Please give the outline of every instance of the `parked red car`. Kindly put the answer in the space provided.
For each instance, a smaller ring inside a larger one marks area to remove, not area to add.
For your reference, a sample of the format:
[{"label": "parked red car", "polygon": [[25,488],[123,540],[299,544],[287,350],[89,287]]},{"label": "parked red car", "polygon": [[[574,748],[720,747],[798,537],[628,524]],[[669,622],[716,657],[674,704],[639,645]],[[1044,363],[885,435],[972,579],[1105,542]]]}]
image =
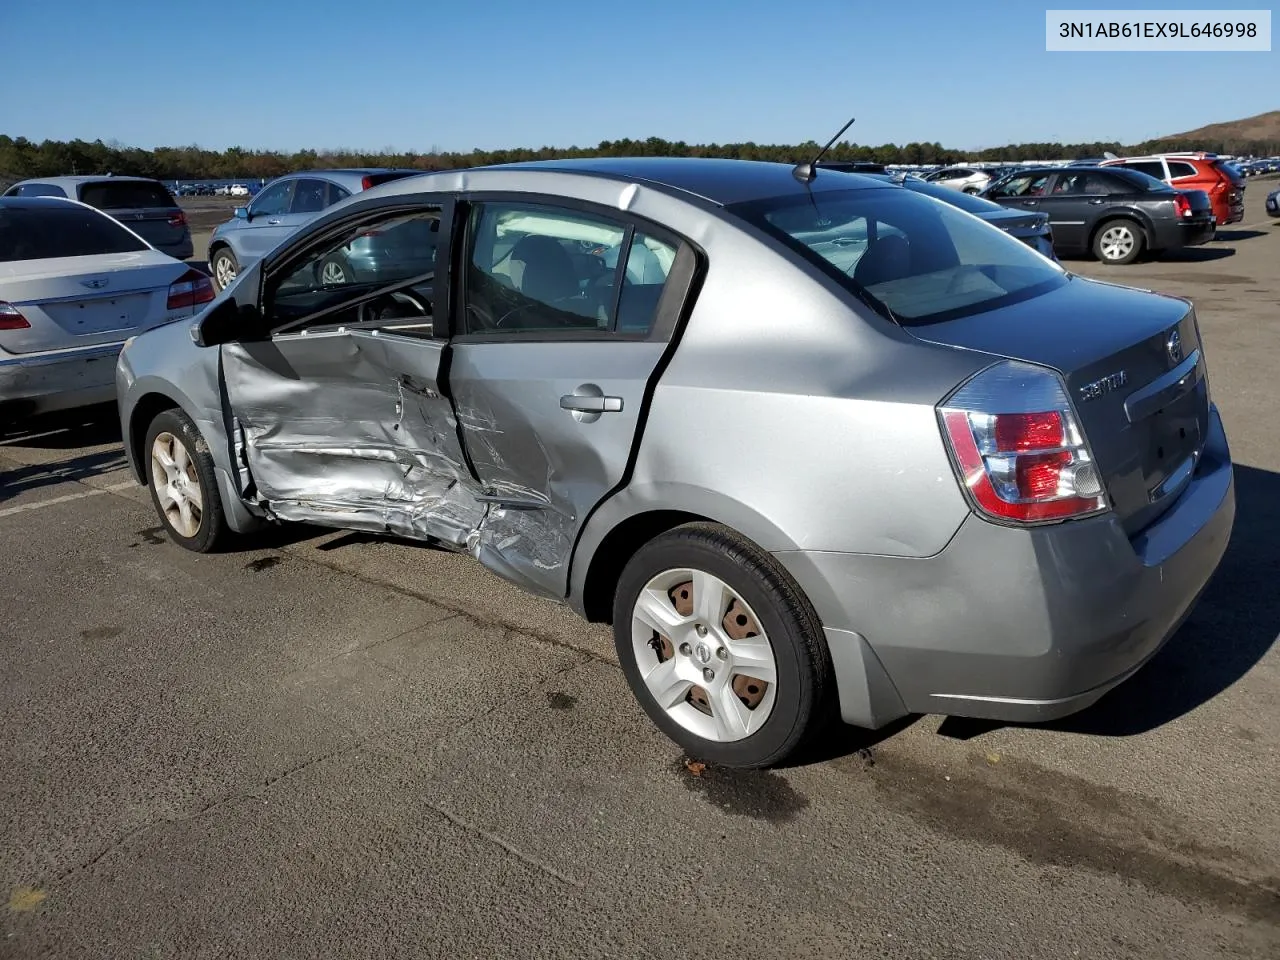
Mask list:
[{"label": "parked red car", "polygon": [[1129,157],[1103,161],[1099,166],[1122,166],[1140,171],[1182,190],[1202,190],[1209,195],[1217,227],[1243,220],[1245,180],[1228,164],[1214,153],[1195,153],[1154,155],[1141,157]]}]

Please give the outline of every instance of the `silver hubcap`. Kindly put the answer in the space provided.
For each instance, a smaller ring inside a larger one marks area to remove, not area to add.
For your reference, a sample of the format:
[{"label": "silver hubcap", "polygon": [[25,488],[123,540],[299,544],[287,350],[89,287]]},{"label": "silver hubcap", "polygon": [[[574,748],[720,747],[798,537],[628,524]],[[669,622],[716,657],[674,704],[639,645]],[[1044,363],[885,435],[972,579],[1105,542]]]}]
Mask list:
[{"label": "silver hubcap", "polygon": [[155,438],[151,453],[152,462],[151,481],[161,509],[171,525],[182,537],[193,538],[199,531],[203,514],[202,494],[195,466],[184,444],[170,433],[162,432]]},{"label": "silver hubcap", "polygon": [[1135,237],[1129,228],[1121,226],[1112,226],[1103,232],[1100,242],[1100,246],[1104,257],[1110,260],[1119,259],[1128,255],[1133,249],[1135,242]]},{"label": "silver hubcap", "polygon": [[321,272],[321,282],[327,285],[346,283],[346,278],[345,273],[341,265],[333,261],[329,261],[323,264]]},{"label": "silver hubcap", "polygon": [[220,288],[224,288],[231,284],[236,278],[236,266],[227,256],[218,256],[214,265],[214,270],[215,278]]},{"label": "silver hubcap", "polygon": [[685,568],[665,571],[651,579],[637,598],[632,617],[633,653],[647,689],[662,709],[678,724],[698,736],[714,742],[732,742],[751,736],[765,724],[775,704],[777,671],[773,649],[754,612],[730,586],[706,571]]}]

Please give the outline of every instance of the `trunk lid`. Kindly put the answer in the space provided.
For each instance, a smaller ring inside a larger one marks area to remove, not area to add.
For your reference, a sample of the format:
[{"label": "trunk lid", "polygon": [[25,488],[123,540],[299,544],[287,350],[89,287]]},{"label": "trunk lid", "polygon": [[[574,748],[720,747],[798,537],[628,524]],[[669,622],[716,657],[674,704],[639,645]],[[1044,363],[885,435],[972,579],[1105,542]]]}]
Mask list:
[{"label": "trunk lid", "polygon": [[1178,191],[1186,197],[1194,214],[1198,216],[1207,216],[1212,214],[1212,202],[1207,192],[1201,189],[1186,189]]},{"label": "trunk lid", "polygon": [[118,342],[133,334],[177,316],[190,315],[192,310],[167,311],[168,287],[187,271],[187,266],[157,251],[138,252],[0,263],[0,299],[16,307],[30,324],[26,329],[0,330],[0,349],[17,354]]},{"label": "trunk lid", "polygon": [[1051,367],[1062,373],[1117,517],[1130,535],[1140,531],[1169,507],[1193,473],[1208,429],[1208,387],[1193,306],[1184,300],[1074,276],[1064,286],[1031,301],[949,321],[905,328],[919,339]]}]

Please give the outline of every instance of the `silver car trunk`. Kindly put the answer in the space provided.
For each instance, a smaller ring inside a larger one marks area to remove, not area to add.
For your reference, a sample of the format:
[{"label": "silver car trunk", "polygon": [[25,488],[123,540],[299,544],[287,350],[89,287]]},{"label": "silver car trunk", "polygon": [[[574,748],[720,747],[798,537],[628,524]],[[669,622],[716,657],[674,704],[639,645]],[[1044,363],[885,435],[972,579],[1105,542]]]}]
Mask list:
[{"label": "silver car trunk", "polygon": [[908,327],[910,333],[921,339],[1049,366],[1061,372],[1103,477],[1110,503],[1129,534],[1142,530],[1170,505],[1194,471],[1208,428],[1208,388],[1194,311],[1187,302],[1173,297],[1154,298],[1147,292],[1074,277],[1066,285],[1029,302],[943,322]]},{"label": "silver car trunk", "polygon": [[186,266],[157,251],[139,252],[0,263],[0,298],[16,307],[31,325],[25,328],[0,330],[0,348],[14,354],[115,342],[165,319],[169,286],[187,270]]}]

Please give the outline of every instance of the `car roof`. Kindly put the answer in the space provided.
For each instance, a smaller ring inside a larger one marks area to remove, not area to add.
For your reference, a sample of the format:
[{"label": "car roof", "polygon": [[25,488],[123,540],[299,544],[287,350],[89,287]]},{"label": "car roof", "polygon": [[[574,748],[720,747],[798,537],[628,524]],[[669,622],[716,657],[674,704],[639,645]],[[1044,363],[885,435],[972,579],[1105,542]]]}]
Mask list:
[{"label": "car roof", "polygon": [[98,182],[137,182],[158,183],[159,181],[153,178],[131,176],[99,175],[77,175],[75,176],[33,177],[16,182],[13,186],[29,183],[38,183],[62,186],[70,186]]},{"label": "car roof", "polygon": [[807,184],[795,178],[792,164],[715,158],[655,157],[625,158],[598,157],[590,158],[521,162],[468,169],[465,173],[485,175],[486,171],[572,174],[630,182],[642,182],[668,192],[689,194],[721,206],[791,194],[883,187],[884,183],[853,173],[818,168],[816,177]]}]

